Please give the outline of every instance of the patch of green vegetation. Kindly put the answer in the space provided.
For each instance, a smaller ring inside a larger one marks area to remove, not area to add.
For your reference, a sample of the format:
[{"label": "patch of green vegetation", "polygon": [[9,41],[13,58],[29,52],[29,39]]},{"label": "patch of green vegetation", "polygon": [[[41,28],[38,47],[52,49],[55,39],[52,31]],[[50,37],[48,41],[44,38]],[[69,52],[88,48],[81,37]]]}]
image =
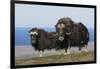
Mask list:
[{"label": "patch of green vegetation", "polygon": [[74,53],[67,55],[62,55],[64,54],[60,55],[55,55],[44,57],[37,57],[30,59],[23,59],[17,60],[15,61],[16,65],[31,65],[40,64],[44,64],[57,63],[63,63],[76,62],[80,62],[85,61],[83,62],[88,61],[94,61],[94,52],[83,52],[79,53]]}]

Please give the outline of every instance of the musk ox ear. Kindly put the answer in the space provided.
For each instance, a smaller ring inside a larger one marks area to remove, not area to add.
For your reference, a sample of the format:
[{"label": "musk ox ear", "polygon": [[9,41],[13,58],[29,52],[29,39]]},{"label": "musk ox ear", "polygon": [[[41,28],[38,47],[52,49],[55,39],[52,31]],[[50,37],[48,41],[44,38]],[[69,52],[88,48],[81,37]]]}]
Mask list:
[{"label": "musk ox ear", "polygon": [[28,33],[30,33],[33,29],[33,28],[29,30]]},{"label": "musk ox ear", "polygon": [[57,24],[56,23],[55,28],[57,28]]},{"label": "musk ox ear", "polygon": [[55,25],[56,33],[58,29],[57,26],[58,24]]},{"label": "musk ox ear", "polygon": [[30,35],[31,30],[28,31],[29,35]]},{"label": "musk ox ear", "polygon": [[27,32],[30,33],[30,31]]}]

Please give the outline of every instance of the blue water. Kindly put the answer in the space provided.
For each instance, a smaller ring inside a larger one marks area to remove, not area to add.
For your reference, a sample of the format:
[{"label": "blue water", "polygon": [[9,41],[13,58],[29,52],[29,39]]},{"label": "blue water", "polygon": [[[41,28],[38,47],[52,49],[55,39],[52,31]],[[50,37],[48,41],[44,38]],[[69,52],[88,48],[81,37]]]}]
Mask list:
[{"label": "blue water", "polygon": [[[15,44],[16,46],[21,45],[30,45],[31,44],[30,41],[31,43],[30,38],[28,31],[32,28],[16,28],[15,31]],[[89,29],[88,28],[89,32],[90,36],[89,34],[90,40],[88,41],[93,42],[94,42],[94,29]],[[55,28],[44,28],[46,31],[51,32],[55,31]]]}]

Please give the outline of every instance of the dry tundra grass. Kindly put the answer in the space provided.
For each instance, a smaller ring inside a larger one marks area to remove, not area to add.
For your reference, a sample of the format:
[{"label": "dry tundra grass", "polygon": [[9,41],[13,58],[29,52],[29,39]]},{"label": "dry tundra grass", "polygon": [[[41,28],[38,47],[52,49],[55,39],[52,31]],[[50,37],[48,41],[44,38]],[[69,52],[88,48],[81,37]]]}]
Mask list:
[{"label": "dry tundra grass", "polygon": [[56,55],[43,57],[36,57],[29,59],[24,59],[16,60],[15,63],[16,67],[18,65],[31,65],[40,64],[44,64],[57,63],[63,63],[76,62],[89,61],[94,61],[94,52],[92,51],[88,52],[84,52],[78,53],[73,53],[69,55],[62,55],[64,54],[60,55]]}]

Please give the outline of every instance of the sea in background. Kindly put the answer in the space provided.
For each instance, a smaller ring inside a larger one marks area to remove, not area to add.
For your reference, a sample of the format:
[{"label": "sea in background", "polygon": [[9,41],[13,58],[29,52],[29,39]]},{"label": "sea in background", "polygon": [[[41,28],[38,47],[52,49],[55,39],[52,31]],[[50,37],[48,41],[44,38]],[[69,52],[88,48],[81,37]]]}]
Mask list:
[{"label": "sea in background", "polygon": [[[16,28],[15,29],[15,46],[21,46],[19,45],[23,46],[21,45],[26,46],[32,45],[31,44],[31,40],[29,34],[29,30],[33,28],[18,27]],[[90,37],[89,42],[94,42],[94,29],[90,28],[88,28],[89,34],[89,39]],[[46,31],[50,32],[54,32],[55,30],[55,28],[41,28],[44,29]]]}]

